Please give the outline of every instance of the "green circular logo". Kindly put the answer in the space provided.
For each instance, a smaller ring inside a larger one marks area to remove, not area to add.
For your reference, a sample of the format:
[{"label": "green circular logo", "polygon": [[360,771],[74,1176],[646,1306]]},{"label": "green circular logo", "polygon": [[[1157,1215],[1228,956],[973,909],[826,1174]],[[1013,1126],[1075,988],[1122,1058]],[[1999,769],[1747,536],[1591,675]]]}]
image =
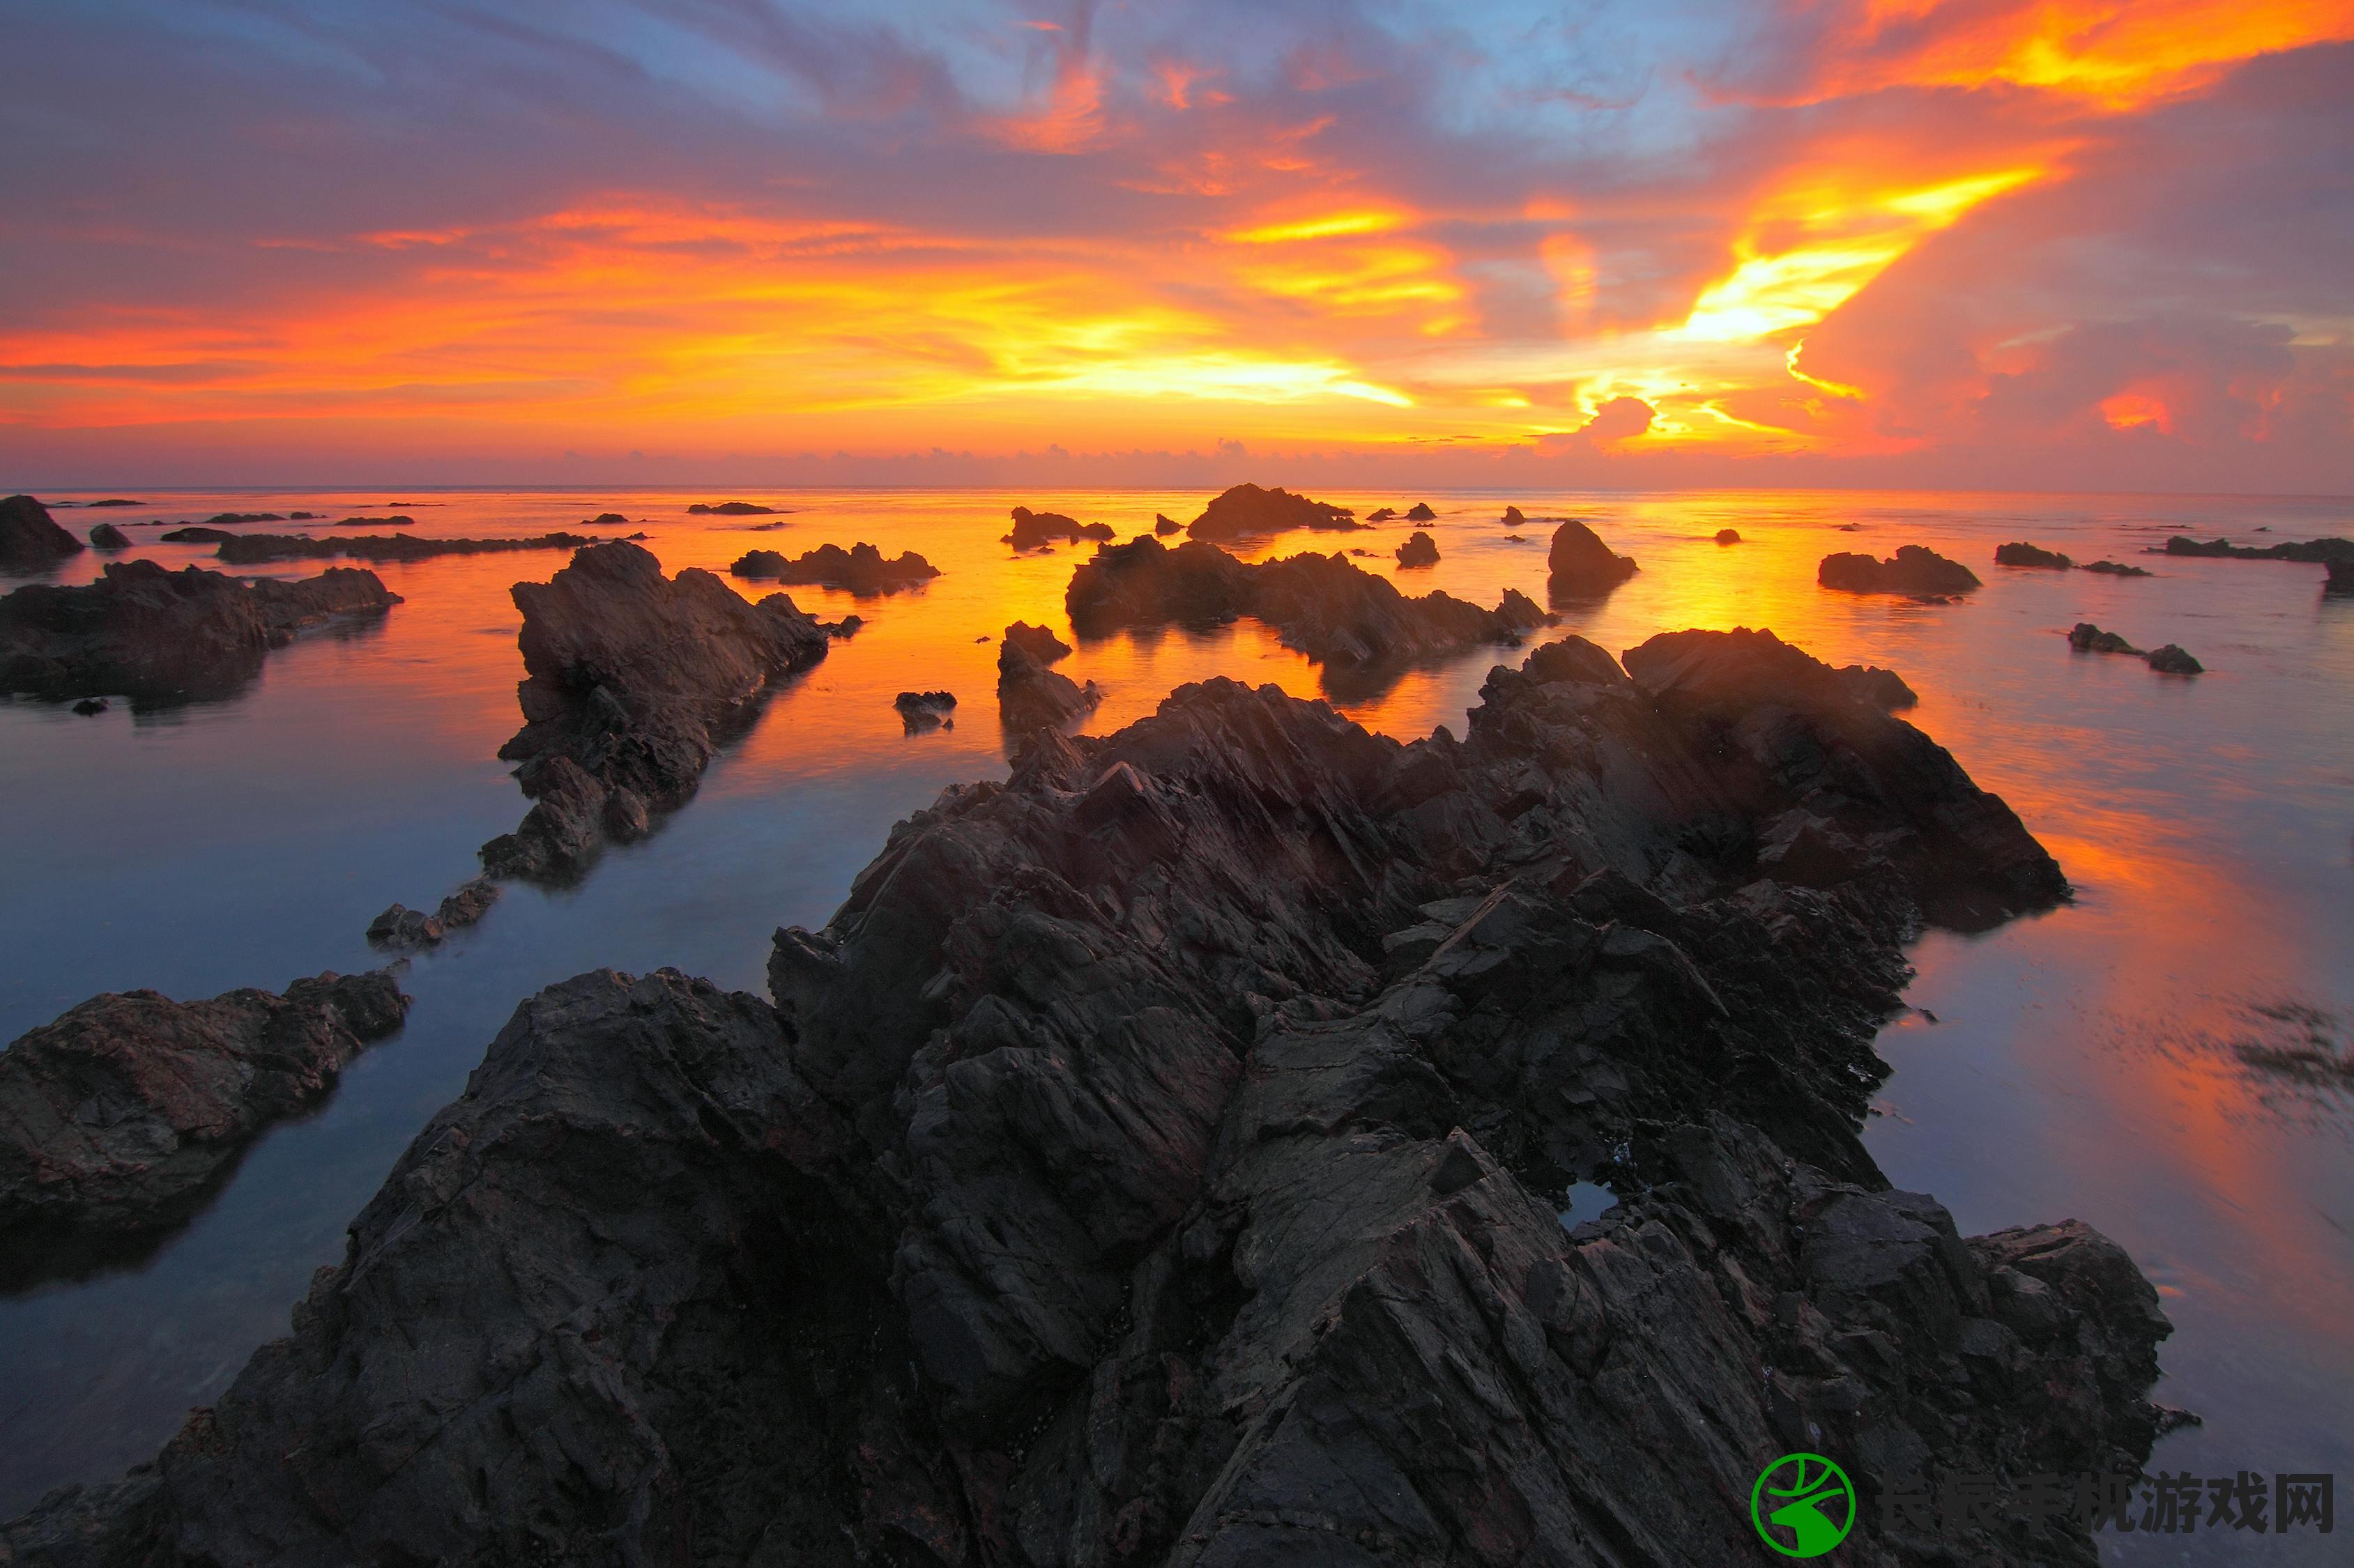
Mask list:
[{"label": "green circular logo", "polygon": [[1856,1496],[1851,1482],[1839,1465],[1821,1455],[1796,1452],[1777,1459],[1760,1474],[1753,1489],[1750,1508],[1752,1521],[1761,1540],[1776,1552],[1792,1558],[1814,1558],[1829,1552],[1847,1537],[1856,1519]]}]

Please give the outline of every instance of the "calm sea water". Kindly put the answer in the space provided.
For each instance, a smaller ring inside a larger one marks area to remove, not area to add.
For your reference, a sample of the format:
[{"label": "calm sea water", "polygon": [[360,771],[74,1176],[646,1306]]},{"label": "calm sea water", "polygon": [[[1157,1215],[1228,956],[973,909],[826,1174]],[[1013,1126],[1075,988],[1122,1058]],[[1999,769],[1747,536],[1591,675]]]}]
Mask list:
[{"label": "calm sea water", "polygon": [[[1766,626],[1829,660],[1893,666],[1923,694],[1913,719],[2016,808],[2079,887],[2074,905],[1974,939],[1931,934],[1916,947],[1914,1003],[1880,1042],[1895,1068],[1866,1137],[1893,1180],[1941,1196],[1967,1233],[2073,1214],[2123,1242],[2160,1287],[2176,1325],[2159,1396],[2207,1418],[2158,1450],[2169,1469],[2354,1472],[2354,1097],[2317,1062],[2346,1061],[2354,1006],[2354,600],[2326,599],[2317,566],[2147,559],[2136,553],[2182,529],[2252,541],[2354,534],[2354,502],[2272,499],[1717,493],[1638,495],[1323,493],[1360,510],[1431,501],[1441,564],[1397,579],[1491,603],[1506,585],[1542,596],[1547,517],[1585,516],[1644,571],[1564,625],[1615,651],[1682,626]],[[622,511],[668,567],[723,567],[745,549],[868,541],[923,552],[946,572],[923,592],[875,600],[796,588],[805,609],[865,615],[869,627],[777,697],[680,813],[563,893],[513,888],[484,923],[408,968],[416,1006],[403,1033],[362,1057],[322,1110],[265,1137],[204,1213],[147,1256],[0,1295],[0,1516],[65,1479],[106,1478],[148,1455],[272,1335],[411,1135],[451,1097],[520,998],[585,968],[672,966],[756,991],[774,927],[823,922],[894,822],[953,782],[1005,771],[992,695],[996,634],[1015,618],[1063,626],[1061,591],[1082,551],[1014,558],[997,542],[1015,501],[1138,531],[1159,511],[1189,519],[1206,497],[1179,493],[753,493],[782,518],[694,518],[684,506],[722,493],[415,491],[153,493],[140,509],[57,514],[69,527],[115,520],[158,562],[210,564],[208,547],[153,545],[158,527],[226,510],[411,515],[423,535],[532,534]],[[0,699],[0,1040],[100,991],[148,986],[182,998],[376,964],[363,930],[387,902],[429,905],[474,871],[474,847],[516,822],[525,804],[494,752],[517,724],[514,582],[562,566],[555,552],[376,567],[405,600],[379,626],[299,640],[231,700],[80,718],[60,705]],[[1248,621],[1204,637],[1174,631],[1084,643],[1062,669],[1108,688],[1097,734],[1143,715],[1177,683],[1218,673],[1320,694],[1319,671]],[[1812,580],[1824,553],[1924,543],[1969,563],[1988,583],[1966,604],[1925,607],[1824,592]],[[1368,726],[1407,739],[1460,721],[1495,653],[1484,651],[1340,705]],[[2223,1536],[2111,1539],[2116,1562],[2321,1563],[2337,1541]],[[2080,619],[2197,654],[2210,674],[2162,679],[2132,659],[2072,654],[2060,634]],[[1992,547],[2009,538],[2152,566],[2146,580],[1996,568]],[[955,728],[906,736],[891,696],[944,685],[966,699]],[[1278,537],[1267,553],[1363,546],[1389,572],[1400,524],[1371,535]],[[1517,543],[1498,519],[1509,502],[1531,515]],[[94,577],[101,558],[86,553],[58,580]]]}]

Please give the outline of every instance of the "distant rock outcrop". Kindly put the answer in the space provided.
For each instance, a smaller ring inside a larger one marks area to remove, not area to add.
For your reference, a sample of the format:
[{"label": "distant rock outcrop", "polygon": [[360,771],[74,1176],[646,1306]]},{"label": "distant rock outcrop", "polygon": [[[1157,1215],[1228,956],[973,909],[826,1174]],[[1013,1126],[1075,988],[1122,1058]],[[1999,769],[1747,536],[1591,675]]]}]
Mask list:
[{"label": "distant rock outcrop", "polygon": [[267,651],[286,644],[300,631],[334,620],[376,617],[400,600],[371,571],[334,568],[295,583],[263,580],[249,583],[191,566],[175,573],[150,560],[107,563],[99,580],[80,586],[30,584],[0,599],[0,689],[60,698],[118,693],[143,702],[228,695],[258,674]]},{"label": "distant rock outcrop", "polygon": [[2159,673],[2191,675],[2202,673],[2205,668],[2198,660],[2178,645],[2169,643],[2152,652],[2147,656],[2149,669]]},{"label": "distant rock outcrop", "polygon": [[1430,534],[1416,529],[1396,550],[1396,557],[1402,568],[1427,567],[1436,566],[1441,557],[1438,549]]},{"label": "distant rock outcrop", "polygon": [[2071,568],[2074,564],[2067,555],[2043,549],[2031,543],[2014,542],[1999,546],[1994,554],[1994,561],[1999,565],[2062,570]]},{"label": "distant rock outcrop", "polygon": [[[403,563],[444,556],[559,549],[576,549],[600,542],[594,537],[556,531],[540,536],[490,538],[427,538],[403,534],[313,539],[304,535],[226,535],[218,540],[217,557],[228,564],[256,564],[292,559],[348,558],[374,563]],[[166,540],[198,540],[204,537],[192,529],[164,535]]]},{"label": "distant rock outcrop", "polygon": [[494,875],[562,879],[578,871],[604,837],[634,838],[647,832],[651,814],[688,800],[721,740],[749,719],[774,683],[822,659],[830,645],[826,633],[781,593],[751,604],[711,573],[689,567],[666,579],[655,556],[634,544],[617,542],[584,548],[547,583],[517,583],[511,593],[524,618],[518,640],[527,676],[517,690],[526,725],[500,749],[535,804],[517,831],[482,846],[483,866]]},{"label": "distant rock outcrop", "polygon": [[33,1243],[133,1237],[178,1224],[261,1128],[321,1099],[360,1049],[399,1027],[408,1003],[387,972],[297,980],[281,994],[244,988],[205,1001],[175,1002],[150,990],[94,997],[19,1038],[0,1057],[0,1254],[21,1265]]},{"label": "distant rock outcrop", "polygon": [[0,571],[21,573],[43,571],[86,548],[83,542],[54,522],[48,509],[31,495],[16,494],[0,501]]},{"label": "distant rock outcrop", "polygon": [[1092,712],[1102,701],[1102,692],[1091,680],[1083,685],[1051,669],[1033,649],[1038,646],[1034,637],[1016,638],[1020,624],[1008,628],[999,650],[997,691],[1002,722],[1008,731],[1022,736],[1044,727],[1059,727],[1070,720]]},{"label": "distant rock outcrop", "polygon": [[1606,595],[1638,571],[1638,563],[1631,557],[1617,556],[1586,524],[1571,518],[1559,524],[1552,537],[1548,556],[1548,584],[1551,596],[1557,600],[1588,599]]},{"label": "distant rock outcrop", "polygon": [[1001,539],[1017,551],[1030,550],[1057,541],[1077,543],[1092,540],[1108,541],[1116,536],[1113,528],[1102,523],[1080,524],[1074,519],[1061,514],[1035,512],[1024,506],[1014,506],[1011,513],[1014,528]]},{"label": "distant rock outcrop", "polygon": [[862,598],[888,595],[917,587],[942,574],[919,554],[907,550],[896,558],[886,558],[875,546],[860,541],[848,551],[829,542],[795,558],[772,550],[749,551],[730,567],[732,576],[775,578],[788,584],[822,586],[849,592]]},{"label": "distant rock outcrop", "polygon": [[2108,560],[2102,560],[2084,565],[2080,569],[2092,573],[2130,577],[2147,577],[2154,575],[2146,569]]},{"label": "distant rock outcrop", "polygon": [[740,501],[729,501],[718,503],[691,503],[686,510],[691,514],[750,515],[775,515],[779,509],[757,503]]},{"label": "distant rock outcrop", "polygon": [[1309,555],[1246,565],[1224,550],[1197,540],[1171,550],[1150,537],[1100,547],[1092,560],[1076,568],[1066,593],[1066,610],[1081,636],[1100,636],[1119,629],[1170,624],[1210,625],[1248,615],[1274,627],[1284,642],[1331,666],[1367,666],[1408,663],[1489,644],[1510,644],[1550,618],[1526,597],[1508,589],[1497,609],[1485,609],[1439,591],[1415,598],[1405,597],[1389,579],[1365,572],[1341,556]]},{"label": "distant rock outcrop", "polygon": [[1405,519],[1412,522],[1426,522],[1435,520],[1437,514],[1426,503],[1418,502],[1405,514]]},{"label": "distant rock outcrop", "polygon": [[1383,506],[1366,514],[1364,521],[1368,524],[1379,524],[1396,519],[1400,514],[1394,507]]},{"label": "distant rock outcrop", "polygon": [[1980,579],[1965,566],[1922,546],[1904,546],[1884,561],[1865,554],[1840,553],[1824,557],[1819,568],[1819,582],[1824,587],[1854,593],[1904,595],[1917,597],[1953,595],[1982,587]]},{"label": "distant rock outcrop", "polygon": [[1301,528],[1328,531],[1350,531],[1363,527],[1350,509],[1320,502],[1278,488],[1265,489],[1248,482],[1233,486],[1214,499],[1188,528],[1193,541],[1221,542]]},{"label": "distant rock outcrop", "polygon": [[2286,542],[2267,546],[2234,546],[2222,537],[2202,543],[2179,535],[2168,540],[2162,551],[2148,551],[2178,556],[2249,559],[2274,559],[2307,563],[2327,563],[2332,561],[2354,561],[2354,540],[2328,537],[2302,542]]},{"label": "distant rock outcrop", "polygon": [[167,531],[159,535],[161,542],[179,544],[218,544],[239,537],[227,530],[196,525],[192,525]]}]

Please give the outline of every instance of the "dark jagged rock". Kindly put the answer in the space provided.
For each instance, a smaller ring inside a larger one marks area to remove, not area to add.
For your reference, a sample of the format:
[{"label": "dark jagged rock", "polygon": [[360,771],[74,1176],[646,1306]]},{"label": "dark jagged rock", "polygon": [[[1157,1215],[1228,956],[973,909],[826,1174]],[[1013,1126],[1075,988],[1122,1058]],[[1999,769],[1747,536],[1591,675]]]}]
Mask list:
[{"label": "dark jagged rock", "polygon": [[2234,546],[2223,538],[2202,542],[2179,535],[2168,538],[2162,552],[2155,549],[2145,552],[2180,556],[2249,559],[2275,559],[2308,563],[2326,563],[2331,561],[2354,561],[2354,540],[2328,537],[2302,542],[2286,542],[2267,546]]},{"label": "dark jagged rock", "polygon": [[[353,516],[335,521],[330,525],[337,527],[378,527],[402,529],[415,526],[415,519],[407,515],[387,515],[384,516]],[[615,518],[624,523],[626,519]]]},{"label": "dark jagged rock", "polygon": [[84,549],[83,542],[54,522],[46,507],[31,495],[18,494],[0,500],[0,571],[23,573],[45,570]]},{"label": "dark jagged rock", "polygon": [[121,528],[111,523],[101,523],[89,530],[89,539],[91,546],[101,551],[116,552],[132,548],[133,541]]},{"label": "dark jagged rock", "polygon": [[1921,597],[1954,595],[1979,588],[1982,582],[1966,567],[1923,546],[1906,546],[1899,547],[1893,558],[1883,561],[1865,554],[1840,553],[1824,557],[1819,567],[1819,582],[1824,587],[1855,593],[1896,594]]},{"label": "dark jagged rock", "polygon": [[1017,551],[1028,550],[1058,541],[1079,543],[1090,540],[1108,541],[1116,535],[1110,525],[1098,523],[1081,525],[1073,518],[1060,514],[1034,512],[1022,505],[1012,508],[1013,530],[1001,538]]},{"label": "dark jagged rock", "polygon": [[2154,575],[2145,568],[2106,560],[2102,560],[2084,565],[2080,568],[2087,572],[2121,577],[2147,577]]},{"label": "dark jagged rock", "polygon": [[2065,570],[2075,565],[2067,555],[2043,549],[2031,543],[2014,542],[1999,546],[1993,556],[1997,564],[2015,567]]},{"label": "dark jagged rock", "polygon": [[1521,633],[1548,622],[1546,614],[1516,590],[1508,590],[1496,610],[1488,610],[1438,591],[1415,598],[1405,597],[1389,580],[1357,568],[1342,556],[1305,555],[1251,565],[1197,539],[1171,551],[1150,537],[1099,547],[1094,558],[1076,570],[1066,595],[1066,612],[1081,636],[1103,636],[1119,629],[1170,624],[1210,625],[1248,614],[1274,627],[1285,643],[1332,666],[1373,666],[1434,658],[1485,644],[1516,642]]},{"label": "dark jagged rock", "polygon": [[1017,621],[1005,628],[1003,634],[1004,641],[1018,647],[1043,664],[1050,664],[1070,654],[1074,651],[1047,627],[1041,625],[1034,626]]},{"label": "dark jagged rock", "polygon": [[[954,788],[898,828],[824,930],[778,933],[767,1001],[666,972],[581,975],[523,1004],[467,1087],[405,1153],[279,1341],[125,1483],[58,1492],[5,1533],[18,1568],[168,1563],[716,1563],[1225,1566],[1263,1562],[1613,1567],[1759,1561],[1747,1505],[1757,1472],[1793,1447],[1840,1456],[1861,1477],[2133,1469],[2154,1437],[2158,1298],[2118,1248],[2075,1222],[1965,1239],[1932,1198],[1892,1191],[1856,1137],[1916,916],[1964,886],[2007,893],[2041,849],[1927,737],[1851,696],[1836,673],[1754,634],[1683,633],[1637,651],[1644,684],[1575,638],[1491,675],[1468,733],[1400,746],[1277,691],[1210,681],[1105,741],[1040,736],[1003,782]],[[1972,1562],[2090,1563],[2091,1538],[2076,1524],[2052,1539],[1988,1538]],[[1562,1185],[1605,1171],[1621,1202],[1575,1232],[1555,1219]],[[1867,1507],[1845,1551],[1857,1563],[1913,1562]]]},{"label": "dark jagged rock", "polygon": [[1394,507],[1384,506],[1367,514],[1364,521],[1368,524],[1378,524],[1394,520],[1401,515]]},{"label": "dark jagged rock", "polygon": [[1426,532],[1417,530],[1413,533],[1405,542],[1397,547],[1396,557],[1401,567],[1415,568],[1435,567],[1440,558],[1437,544]]},{"label": "dark jagged rock", "polygon": [[245,988],[206,1001],[175,1002],[150,990],[97,996],[20,1037],[0,1055],[0,1253],[25,1254],[35,1242],[71,1234],[78,1241],[134,1236],[176,1225],[261,1128],[321,1099],[361,1048],[398,1028],[409,1002],[387,972],[342,977],[331,972],[289,984],[282,995]]},{"label": "dark jagged rock", "polygon": [[831,640],[845,641],[854,636],[865,625],[863,617],[854,613],[845,616],[837,621],[817,623]]},{"label": "dark jagged rock", "polygon": [[719,503],[691,503],[686,510],[691,514],[750,515],[774,515],[779,509],[741,501],[730,501]]},{"label": "dark jagged rock", "polygon": [[2161,673],[2192,675],[2202,673],[2205,668],[2198,660],[2178,645],[2168,643],[2152,652],[2147,657],[2149,669]]},{"label": "dark jagged rock", "polygon": [[1416,522],[1426,522],[1435,520],[1437,514],[1427,503],[1418,502],[1404,514],[1406,520]]},{"label": "dark jagged rock", "polygon": [[958,704],[954,694],[945,691],[900,692],[895,699],[895,707],[901,716],[907,733],[912,734],[952,723],[952,714]]},{"label": "dark jagged rock", "polygon": [[1878,667],[1852,664],[1842,668],[1838,673],[1858,696],[1886,711],[1917,706],[1918,695],[1895,672]]},{"label": "dark jagged rock", "polygon": [[231,535],[218,542],[217,558],[233,564],[253,564],[283,560],[342,557],[376,563],[407,562],[446,556],[556,549],[573,550],[599,542],[594,537],[554,531],[540,536],[497,538],[422,538],[404,534],[313,539],[306,535]]},{"label": "dark jagged rock", "polygon": [[2068,641],[2072,648],[2080,652],[2144,655],[2144,651],[2133,646],[2121,635],[2102,630],[2092,622],[2075,623],[2068,634]]},{"label": "dark jagged rock", "polygon": [[1093,712],[1104,695],[1093,681],[1081,684],[1048,668],[1046,661],[1034,652],[1035,639],[1016,639],[1014,628],[1009,628],[1000,646],[998,660],[998,695],[1001,721],[1008,731],[1020,736],[1043,728],[1058,728],[1071,720]]},{"label": "dark jagged rock", "polygon": [[1718,531],[1713,536],[1713,542],[1721,546],[1729,546],[1743,542],[1741,535],[1735,530],[1728,527]]},{"label": "dark jagged rock", "polygon": [[1639,570],[1635,559],[1615,554],[1585,524],[1571,518],[1559,524],[1552,537],[1548,556],[1548,584],[1551,596],[1558,600],[1588,599],[1605,596]]},{"label": "dark jagged rock", "polygon": [[493,875],[560,879],[577,873],[604,837],[632,838],[647,832],[651,812],[684,803],[723,739],[749,720],[774,683],[824,658],[830,644],[826,633],[780,592],[751,604],[710,572],[689,567],[666,579],[655,556],[634,544],[616,542],[584,548],[547,583],[517,583],[511,594],[524,619],[518,640],[527,676],[517,689],[525,726],[500,749],[535,804],[517,831],[482,846],[482,863]]},{"label": "dark jagged rock", "polygon": [[192,525],[164,532],[159,537],[162,542],[180,544],[219,544],[238,538],[237,535],[222,529]]},{"label": "dark jagged rock", "polygon": [[2328,561],[2325,592],[2337,593],[2354,592],[2354,559]]},{"label": "dark jagged rock", "polygon": [[772,550],[755,550],[739,558],[730,568],[732,575],[776,578],[789,584],[822,586],[848,591],[858,597],[876,597],[912,588],[941,574],[920,555],[907,550],[895,559],[885,557],[876,546],[861,541],[847,552],[835,544],[825,544],[795,558]]},{"label": "dark jagged rock", "polygon": [[1525,525],[1528,521],[1524,513],[1516,505],[1507,505],[1500,520],[1500,524],[1509,527],[1518,527]]},{"label": "dark jagged rock", "polygon": [[262,580],[249,583],[192,566],[175,573],[149,560],[108,563],[100,580],[81,586],[28,585],[0,599],[0,690],[62,697],[111,692],[147,701],[228,695],[256,675],[268,651],[290,642],[299,631],[331,621],[376,618],[401,600],[367,570],[338,567],[294,583]]},{"label": "dark jagged rock", "polygon": [[366,936],[372,944],[395,949],[413,949],[438,946],[453,931],[477,923],[500,895],[499,885],[486,877],[476,877],[444,897],[431,914],[395,903],[373,920]]},{"label": "dark jagged rock", "polygon": [[1193,541],[1220,542],[1302,528],[1327,531],[1350,531],[1363,527],[1350,509],[1320,502],[1278,488],[1264,489],[1247,482],[1233,486],[1214,499],[1187,529]]},{"label": "dark jagged rock", "polygon": [[1183,525],[1164,514],[1156,513],[1154,522],[1154,530],[1156,536],[1165,537],[1172,535],[1182,531]]}]

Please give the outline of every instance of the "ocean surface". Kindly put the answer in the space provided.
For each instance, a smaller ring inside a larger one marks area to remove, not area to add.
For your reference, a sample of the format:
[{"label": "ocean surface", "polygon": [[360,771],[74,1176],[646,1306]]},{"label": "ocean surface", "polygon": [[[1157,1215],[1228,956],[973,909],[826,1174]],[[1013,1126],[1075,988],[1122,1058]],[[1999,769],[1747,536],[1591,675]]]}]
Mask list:
[{"label": "ocean surface", "polygon": [[[1827,493],[1318,494],[1360,510],[1430,502],[1438,567],[1397,569],[1404,523],[1357,535],[1280,535],[1252,554],[1365,548],[1367,568],[1491,605],[1508,585],[1543,599],[1548,518],[1581,516],[1643,569],[1604,604],[1569,610],[1563,625],[1617,652],[1668,629],[1763,625],[1829,661],[1893,666],[1922,694],[1910,717],[2016,809],[2075,883],[2073,904],[1980,937],[1925,936],[1909,1001],[1879,1045],[1893,1066],[1865,1137],[1895,1184],[1936,1193],[1967,1233],[2074,1215],[2119,1240],[2159,1287],[2175,1326],[2157,1397],[2205,1419],[2160,1444],[2158,1468],[2354,1473],[2354,599],[2325,597],[2317,565],[2143,556],[2175,532],[2255,544],[2354,533],[2354,500]],[[1200,493],[750,492],[779,517],[690,516],[731,493],[394,491],[133,492],[141,507],[56,513],[77,534],[107,519],[164,565],[211,564],[211,547],[154,544],[161,527],[228,511],[410,517],[421,535],[639,532],[666,567],[722,569],[744,550],[858,542],[922,552],[945,572],[922,591],[875,599],[795,588],[803,609],[868,624],[777,695],[681,810],[562,892],[512,887],[482,924],[408,965],[407,1027],[361,1057],[317,1113],[267,1134],[194,1223],[145,1255],[40,1281],[0,1280],[0,1518],[63,1481],[105,1479],[151,1454],[271,1336],[409,1139],[461,1086],[519,1000],[582,969],[673,967],[758,991],[773,928],[823,923],[895,821],[955,782],[1005,773],[992,690],[997,634],[1016,618],[1064,628],[1061,591],[1085,548],[1015,558],[999,540],[1016,502],[1134,532],[1200,511]],[[389,902],[427,906],[474,873],[476,846],[515,825],[527,804],[494,752],[518,725],[515,580],[546,577],[567,558],[555,550],[374,567],[405,600],[379,623],[298,639],[231,699],[84,717],[49,702],[0,698],[0,1041],[97,992],[150,987],[181,999],[380,964],[363,931]],[[1096,734],[1150,712],[1176,684],[1218,673],[1326,696],[1368,727],[1409,739],[1462,720],[1499,649],[1408,673],[1381,690],[1325,692],[1318,669],[1248,620],[1204,636],[1175,630],[1083,642],[1061,669],[1107,688]],[[1925,544],[1971,565],[1987,587],[1950,606],[1843,595],[1815,584],[1823,554]],[[2104,1536],[2116,1563],[2341,1563],[2338,1536]],[[2132,658],[2073,653],[2062,634],[2086,619],[2147,647],[2181,643],[2210,673],[2164,678]],[[2151,567],[2147,579],[1997,567],[1991,552],[2006,539]],[[901,689],[942,687],[964,699],[953,728],[907,736],[890,701]],[[107,557],[86,552],[49,580],[88,580]],[[628,527],[581,528],[611,510]]]}]

